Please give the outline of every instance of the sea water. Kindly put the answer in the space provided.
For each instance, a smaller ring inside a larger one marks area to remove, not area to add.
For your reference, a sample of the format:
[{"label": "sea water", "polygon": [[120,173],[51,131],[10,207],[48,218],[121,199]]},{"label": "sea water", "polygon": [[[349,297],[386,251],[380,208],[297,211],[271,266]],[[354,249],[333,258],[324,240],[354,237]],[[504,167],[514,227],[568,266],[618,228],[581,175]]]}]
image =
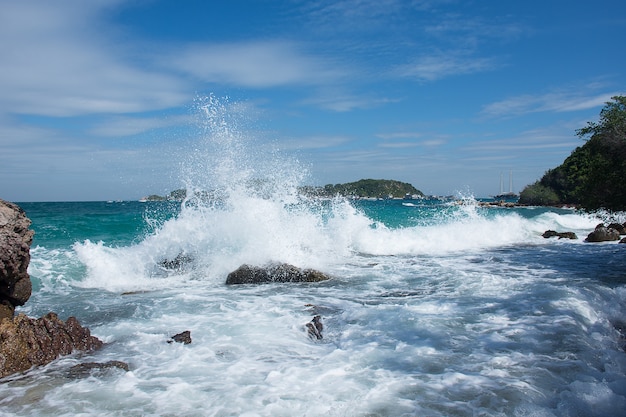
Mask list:
[{"label": "sea water", "polygon": [[[34,238],[29,269],[34,288],[32,297],[19,311],[35,318],[54,310],[63,320],[73,315],[106,345],[90,354],[76,353],[39,368],[3,379],[0,384],[0,415],[39,416],[626,416],[626,354],[619,328],[626,320],[626,245],[611,243],[589,244],[583,240],[598,222],[624,219],[623,214],[587,214],[567,209],[481,207],[473,201],[405,200],[359,201],[307,198],[298,193],[304,169],[271,153],[249,157],[252,144],[223,117],[223,107],[210,99],[200,107],[207,121],[193,156],[184,168],[189,198],[183,202],[121,202],[19,203],[33,222]],[[333,277],[325,282],[226,286],[226,274],[243,264],[264,265],[281,261],[303,268],[315,268]],[[128,362],[129,372],[115,368],[77,375],[69,371],[76,363],[114,360]],[[304,325],[319,314],[324,327],[322,340],[310,339]],[[551,230],[576,232],[577,240],[543,239],[542,232]],[[167,343],[173,335],[189,329],[192,344]]]}]

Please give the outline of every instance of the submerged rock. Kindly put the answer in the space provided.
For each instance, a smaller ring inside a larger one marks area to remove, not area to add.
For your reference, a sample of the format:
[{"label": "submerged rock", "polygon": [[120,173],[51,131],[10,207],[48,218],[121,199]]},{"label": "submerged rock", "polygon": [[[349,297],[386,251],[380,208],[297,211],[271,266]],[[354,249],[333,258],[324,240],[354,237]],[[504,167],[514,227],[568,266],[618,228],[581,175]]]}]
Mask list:
[{"label": "submerged rock", "polygon": [[186,344],[191,344],[192,340],[190,335],[190,331],[185,331],[171,337],[171,338],[172,339],[168,340],[168,343],[176,342]]},{"label": "submerged rock", "polygon": [[551,230],[546,230],[548,231],[544,232],[542,236],[545,238],[557,237],[560,239],[564,238],[573,239],[573,240],[578,239],[577,235],[573,232],[558,232]]},{"label": "submerged rock", "polygon": [[620,239],[620,234],[617,230],[613,228],[607,227],[603,224],[598,224],[594,231],[589,234],[585,240],[587,242],[594,242],[615,241]]},{"label": "submerged rock", "polygon": [[104,362],[105,363],[93,362],[87,362],[72,366],[69,371],[69,376],[75,378],[86,377],[92,375],[93,371],[105,371],[111,369],[120,369],[125,371],[129,371],[129,367],[127,363],[120,361],[116,361],[112,361]]},{"label": "submerged rock", "polygon": [[76,318],[70,316],[65,323],[54,313],[50,313],[38,319],[33,319],[21,314],[12,319],[5,319],[0,322],[0,378],[14,373],[25,371],[34,366],[40,366],[51,362],[60,356],[69,354],[76,350],[83,351],[90,351],[100,348],[104,342],[91,335],[89,329],[81,326]]},{"label": "submerged rock", "polygon": [[274,264],[264,267],[258,267],[245,264],[241,266],[236,270],[227,275],[226,285],[241,284],[253,284],[279,282],[317,282],[331,279],[328,275],[313,269],[301,269],[289,264],[283,263],[281,264]]},{"label": "submerged rock", "polygon": [[323,338],[322,333],[323,329],[323,325],[321,321],[321,316],[316,315],[310,322],[306,324],[307,332],[310,338],[319,340]]}]

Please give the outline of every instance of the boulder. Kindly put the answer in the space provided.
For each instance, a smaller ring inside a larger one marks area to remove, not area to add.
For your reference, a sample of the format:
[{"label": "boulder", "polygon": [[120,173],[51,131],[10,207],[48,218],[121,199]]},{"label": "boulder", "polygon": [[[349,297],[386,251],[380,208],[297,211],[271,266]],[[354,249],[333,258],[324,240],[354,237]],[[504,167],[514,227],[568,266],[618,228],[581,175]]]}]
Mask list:
[{"label": "boulder", "polygon": [[578,239],[577,235],[573,232],[558,232],[551,230],[546,230],[548,231],[544,232],[542,236],[545,238],[557,237],[560,239],[564,238],[573,239],[573,240]]},{"label": "boulder", "polygon": [[31,223],[21,208],[14,204],[0,199],[0,319],[12,317],[15,306],[21,306],[31,297],[32,285],[27,270],[30,259],[30,247],[34,233],[29,227]]},{"label": "boulder", "polygon": [[252,266],[245,264],[241,266],[236,270],[228,274],[226,282],[227,285],[240,284],[253,284],[279,282],[317,282],[331,279],[328,275],[313,269],[301,269],[292,265],[284,263],[273,264],[263,267]]},{"label": "boulder", "polygon": [[63,355],[67,355],[76,350],[83,351],[90,351],[100,348],[104,342],[91,335],[89,329],[81,326],[76,318],[70,317],[65,323],[54,313],[49,313],[41,318],[35,319],[20,314],[12,319],[5,319],[0,321],[0,378],[14,373],[25,371],[34,366],[44,365]]},{"label": "boulder", "polygon": [[616,223],[615,222],[609,224],[608,227],[609,228],[615,229],[621,235],[626,235],[626,228],[624,224]]},{"label": "boulder", "polygon": [[604,224],[600,224],[596,226],[594,231],[589,234],[585,240],[587,242],[594,242],[615,241],[620,239],[620,235],[618,231],[612,228],[607,228]]}]

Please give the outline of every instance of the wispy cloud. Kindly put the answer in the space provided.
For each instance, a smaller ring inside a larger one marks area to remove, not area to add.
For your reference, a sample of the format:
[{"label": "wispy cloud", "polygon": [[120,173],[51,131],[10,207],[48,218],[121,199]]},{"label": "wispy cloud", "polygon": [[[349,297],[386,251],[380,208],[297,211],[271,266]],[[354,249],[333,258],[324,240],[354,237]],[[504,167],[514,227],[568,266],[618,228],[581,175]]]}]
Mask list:
[{"label": "wispy cloud", "polygon": [[513,97],[500,101],[489,104],[483,108],[481,114],[488,117],[508,117],[540,112],[565,112],[583,110],[595,108],[601,106],[613,96],[618,94],[617,92],[605,93],[589,93],[571,92],[554,92],[537,95],[524,95]]},{"label": "wispy cloud", "polygon": [[183,116],[165,117],[141,117],[119,116],[114,117],[103,120],[89,130],[91,134],[104,137],[122,137],[136,135],[150,131],[174,126],[187,125],[193,123],[193,117],[186,115]]},{"label": "wispy cloud", "polygon": [[483,58],[455,53],[437,53],[439,54],[421,56],[415,59],[409,64],[398,67],[394,72],[401,77],[413,78],[419,81],[426,82],[430,82],[453,76],[489,71],[498,67],[497,61],[493,58]]},{"label": "wispy cloud", "polygon": [[37,1],[3,2],[0,18],[0,40],[0,55],[4,58],[0,71],[0,109],[5,112],[54,116],[69,116],[98,113],[114,113],[135,112],[166,108],[184,103],[188,98],[186,84],[180,79],[164,73],[150,71],[133,65],[128,58],[130,52],[114,39],[106,39],[99,33],[96,15],[113,2],[96,1],[92,2],[73,1],[57,2]]},{"label": "wispy cloud", "polygon": [[283,86],[323,84],[343,76],[343,72],[336,66],[322,58],[307,54],[296,43],[280,41],[250,41],[234,43],[193,45],[180,50],[172,51],[170,56],[162,63],[206,82],[223,83],[239,86],[261,88]]}]

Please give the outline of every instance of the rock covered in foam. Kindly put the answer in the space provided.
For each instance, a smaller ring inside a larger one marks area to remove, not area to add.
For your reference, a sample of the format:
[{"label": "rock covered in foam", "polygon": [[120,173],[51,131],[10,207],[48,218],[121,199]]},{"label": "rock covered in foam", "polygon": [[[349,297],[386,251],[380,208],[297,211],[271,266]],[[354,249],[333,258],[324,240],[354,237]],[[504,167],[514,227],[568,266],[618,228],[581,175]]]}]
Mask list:
[{"label": "rock covered in foam", "polygon": [[328,275],[313,269],[301,269],[295,266],[284,263],[273,264],[263,267],[252,266],[245,264],[241,266],[236,270],[228,274],[226,282],[227,285],[240,284],[253,284],[279,282],[318,282],[330,279]]}]

